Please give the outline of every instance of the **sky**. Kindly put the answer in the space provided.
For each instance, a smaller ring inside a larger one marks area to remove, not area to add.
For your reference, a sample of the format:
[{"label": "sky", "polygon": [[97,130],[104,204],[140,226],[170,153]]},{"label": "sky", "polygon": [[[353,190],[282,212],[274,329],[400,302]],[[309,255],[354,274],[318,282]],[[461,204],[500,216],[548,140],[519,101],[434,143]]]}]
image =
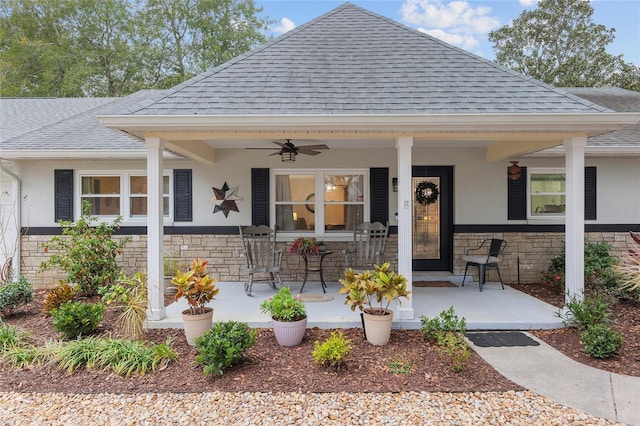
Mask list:
[{"label": "sky", "polygon": [[[496,59],[492,45],[488,40],[488,33],[509,23],[516,18],[525,10],[530,10],[536,8],[537,0],[374,0],[349,0],[354,4],[441,39],[448,43],[464,49],[490,60]],[[640,0],[590,0],[594,11],[593,18],[594,22],[616,30],[615,39],[609,46],[608,51],[614,55],[624,54],[624,61],[640,66]],[[307,22],[343,4],[345,1],[311,0],[255,0],[256,5],[264,8],[263,15],[277,22],[271,26],[272,35],[276,36]]]}]

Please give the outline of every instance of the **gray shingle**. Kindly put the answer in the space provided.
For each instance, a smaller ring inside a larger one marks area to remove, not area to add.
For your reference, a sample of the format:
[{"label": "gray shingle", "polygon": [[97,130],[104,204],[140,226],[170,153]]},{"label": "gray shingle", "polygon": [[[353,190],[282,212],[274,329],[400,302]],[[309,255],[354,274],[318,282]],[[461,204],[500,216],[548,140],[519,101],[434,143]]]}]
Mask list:
[{"label": "gray shingle", "polygon": [[578,113],[601,112],[607,109],[502,67],[386,18],[348,3],[289,32],[267,44],[183,83],[168,91],[154,103],[134,113],[140,115],[165,115],[312,114],[399,114],[546,113],[553,112]]}]

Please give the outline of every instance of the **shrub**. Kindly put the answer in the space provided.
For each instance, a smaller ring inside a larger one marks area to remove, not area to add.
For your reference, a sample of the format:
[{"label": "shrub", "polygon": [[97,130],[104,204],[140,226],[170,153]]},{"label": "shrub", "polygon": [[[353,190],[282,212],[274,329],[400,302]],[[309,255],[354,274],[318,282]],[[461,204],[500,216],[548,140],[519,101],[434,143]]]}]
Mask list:
[{"label": "shrub", "polygon": [[464,335],[466,332],[466,322],[465,318],[460,318],[455,314],[454,307],[452,306],[447,310],[441,312],[438,317],[430,319],[424,315],[420,316],[421,326],[421,332],[425,333],[430,340],[438,340],[444,336],[448,332],[455,332]]},{"label": "shrub", "polygon": [[565,304],[566,312],[559,314],[565,325],[578,328],[580,330],[585,330],[591,326],[599,324],[605,324],[609,322],[608,314],[608,310],[614,301],[609,297],[596,292],[593,296],[580,300],[575,295]]},{"label": "shrub", "polygon": [[203,374],[208,375],[223,375],[224,370],[236,365],[242,361],[244,351],[254,346],[257,342],[256,331],[249,329],[248,324],[234,321],[227,321],[218,323],[203,335],[195,339],[195,343],[199,353],[196,357],[196,363],[204,366]]},{"label": "shrub", "polygon": [[58,308],[51,311],[53,318],[53,328],[57,331],[63,333],[64,338],[69,339],[74,339],[80,336],[86,336],[95,333],[99,324],[102,320],[105,308],[103,304],[89,304],[80,302],[70,301],[63,304]]},{"label": "shrub", "polygon": [[33,300],[33,292],[31,284],[25,277],[21,277],[16,281],[8,282],[0,287],[0,314],[5,314],[22,305],[29,303]]},{"label": "shrub", "polygon": [[104,222],[99,222],[97,218],[90,216],[91,204],[87,201],[83,201],[83,213],[77,222],[59,221],[62,228],[62,236],[55,236],[47,243],[43,245],[45,252],[54,251],[50,258],[40,264],[40,271],[55,268],[59,268],[67,273],[66,281],[77,285],[82,295],[87,296],[94,296],[100,287],[113,284],[116,280],[120,270],[115,258],[123,252],[124,247],[131,239],[126,238],[119,242],[112,239],[113,232],[119,225],[122,217],[117,217],[110,225]]},{"label": "shrub", "polygon": [[318,341],[314,342],[314,350],[312,351],[312,355],[316,363],[326,367],[338,368],[338,369],[344,366],[347,358],[351,351],[351,340],[344,337],[343,333],[339,331],[333,331],[328,339],[321,343]]},{"label": "shrub", "polygon": [[449,357],[452,371],[457,372],[462,371],[470,356],[470,347],[464,339],[464,335],[456,332],[447,331],[438,340],[438,352],[441,357]]},{"label": "shrub", "polygon": [[623,335],[615,331],[607,324],[595,324],[590,326],[581,332],[580,336],[584,347],[584,351],[594,358],[608,358],[619,353],[622,344],[624,339]]},{"label": "shrub", "polygon": [[623,262],[615,267],[620,276],[618,286],[619,294],[622,298],[626,298],[640,302],[640,234],[630,232],[630,236],[638,245],[637,247],[628,251],[623,257]]},{"label": "shrub", "polygon": [[7,323],[0,322],[0,352],[4,352],[10,348],[17,346],[21,343],[23,334],[17,327],[6,324]]},{"label": "shrub", "polygon": [[413,365],[413,361],[408,360],[401,356],[398,356],[395,360],[388,363],[388,365],[393,375],[394,374],[402,374],[406,375],[411,374],[412,369]]},{"label": "shrub", "polygon": [[15,368],[25,368],[35,364],[40,364],[49,358],[50,348],[46,347],[39,348],[34,346],[27,341],[29,334],[14,326],[0,323],[0,357],[3,362]]},{"label": "shrub", "polygon": [[77,287],[71,285],[61,280],[57,286],[48,291],[44,301],[42,310],[50,315],[52,310],[60,307],[60,305],[73,299],[78,292]]},{"label": "shrub", "polygon": [[115,323],[125,336],[135,339],[141,338],[144,332],[144,322],[146,318],[146,311],[148,306],[146,277],[144,273],[138,271],[132,279],[128,277],[123,273],[121,273],[116,284],[112,286],[99,289],[103,295],[101,300],[108,305],[112,304],[121,311]]}]

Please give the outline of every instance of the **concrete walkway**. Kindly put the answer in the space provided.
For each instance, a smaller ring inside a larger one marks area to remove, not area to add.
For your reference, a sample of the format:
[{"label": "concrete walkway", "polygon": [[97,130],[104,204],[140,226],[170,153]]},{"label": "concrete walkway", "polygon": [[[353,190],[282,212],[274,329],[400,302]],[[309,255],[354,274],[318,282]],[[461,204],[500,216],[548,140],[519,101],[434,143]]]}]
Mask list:
[{"label": "concrete walkway", "polygon": [[635,377],[611,373],[584,365],[575,361],[528,333],[524,333],[539,342],[540,346],[498,347],[480,347],[469,342],[473,349],[496,370],[517,384],[562,404],[590,414],[626,424],[640,426],[640,377]]}]

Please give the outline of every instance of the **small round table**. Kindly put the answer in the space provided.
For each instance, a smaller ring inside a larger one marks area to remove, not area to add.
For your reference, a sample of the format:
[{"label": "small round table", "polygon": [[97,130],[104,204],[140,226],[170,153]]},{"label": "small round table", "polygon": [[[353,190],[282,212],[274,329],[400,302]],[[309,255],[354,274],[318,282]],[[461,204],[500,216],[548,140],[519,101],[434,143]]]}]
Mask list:
[{"label": "small round table", "polygon": [[302,292],[306,283],[309,272],[318,272],[320,276],[320,280],[323,292],[326,293],[326,289],[327,287],[323,275],[323,261],[326,256],[332,254],[332,251],[323,251],[318,253],[320,257],[319,266],[318,268],[309,268],[309,256],[305,253],[300,254],[304,261],[304,271],[305,273],[303,282],[299,293],[303,293]]}]

